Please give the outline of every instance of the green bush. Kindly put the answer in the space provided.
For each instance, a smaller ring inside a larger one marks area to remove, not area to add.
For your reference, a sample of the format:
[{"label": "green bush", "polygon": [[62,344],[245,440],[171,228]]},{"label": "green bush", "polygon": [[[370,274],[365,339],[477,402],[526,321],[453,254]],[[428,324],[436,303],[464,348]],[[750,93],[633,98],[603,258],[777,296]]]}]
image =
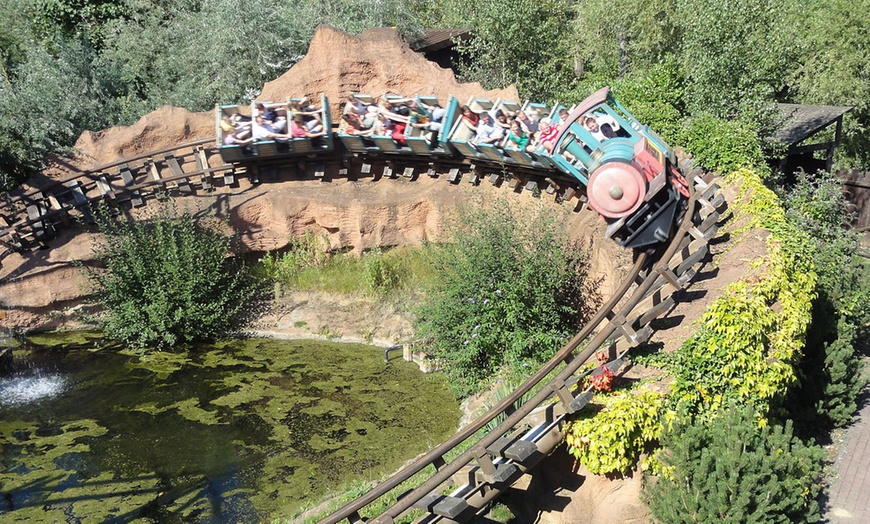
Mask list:
[{"label": "green bush", "polygon": [[758,171],[766,171],[766,164],[755,127],[744,122],[719,118],[709,114],[696,115],[690,120],[686,136],[686,147],[693,156],[697,164],[709,170],[727,173],[743,168],[753,168]]},{"label": "green bush", "polygon": [[518,372],[533,370],[538,362],[551,356],[562,344],[566,337],[576,332],[596,302],[596,295],[588,289],[588,253],[580,245],[566,241],[556,215],[541,208],[530,210],[513,209],[506,201],[501,200],[488,207],[474,206],[469,211],[461,212],[452,228],[452,242],[433,251],[432,269],[438,277],[418,312],[417,333],[426,341],[431,352],[444,360],[451,387],[457,395],[465,396],[481,388],[487,380],[505,367]]},{"label": "green bush", "polygon": [[180,213],[171,205],[162,206],[152,220],[138,221],[129,218],[112,218],[106,209],[95,214],[103,235],[93,248],[98,267],[83,267],[92,285],[96,298],[107,310],[102,322],[106,334],[137,348],[154,347],[158,348],[220,336],[232,331],[245,303],[256,292],[245,270],[235,258],[229,257],[231,240],[218,229],[219,223],[208,225],[197,219],[189,212]]},{"label": "green bush", "polygon": [[672,146],[685,144],[686,130],[684,123],[686,108],[684,99],[685,81],[676,62],[672,59],[664,61],[641,72],[629,75],[615,82],[613,86],[615,97],[641,122],[647,125]]},{"label": "green bush", "polygon": [[792,392],[790,405],[795,406],[795,414],[810,431],[848,424],[857,407],[856,400],[866,381],[862,377],[861,342],[866,341],[870,324],[870,278],[866,262],[854,255],[858,242],[857,236],[850,228],[850,216],[840,183],[832,175],[800,175],[795,186],[783,196],[789,220],[797,229],[808,232],[815,245],[812,254],[814,267],[819,276],[816,285],[817,298],[814,302],[813,320],[808,332],[804,359],[801,364],[801,380],[799,386]]},{"label": "green bush", "polygon": [[645,489],[648,504],[656,521],[667,524],[690,523],[804,523],[820,521],[819,508],[816,499],[822,488],[821,473],[825,451],[817,446],[805,444],[793,436],[790,422],[783,426],[761,427],[752,409],[723,409],[713,421],[700,417],[693,421],[677,421],[663,436],[664,451],[659,454],[665,474]]},{"label": "green bush", "polygon": [[573,456],[593,474],[602,474],[625,473],[631,471],[637,463],[641,454],[657,443],[661,432],[663,399],[661,393],[645,388],[637,388],[632,391],[624,391],[608,395],[604,394],[597,394],[591,407],[576,414],[574,420],[566,424],[564,429],[569,453]]},{"label": "green bush", "polygon": [[373,294],[383,294],[397,287],[400,280],[400,276],[395,266],[378,250],[374,252],[366,254],[363,258],[365,282]]}]

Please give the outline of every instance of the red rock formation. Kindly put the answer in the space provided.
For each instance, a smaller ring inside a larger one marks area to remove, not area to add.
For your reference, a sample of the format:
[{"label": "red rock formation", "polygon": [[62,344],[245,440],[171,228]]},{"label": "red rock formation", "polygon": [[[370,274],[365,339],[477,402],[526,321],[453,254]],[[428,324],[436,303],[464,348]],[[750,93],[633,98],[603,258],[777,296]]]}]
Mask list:
[{"label": "red rock formation", "polygon": [[[395,28],[371,28],[357,37],[328,26],[321,26],[314,36],[306,56],[283,75],[264,86],[260,99],[283,100],[291,96],[306,96],[315,101],[324,93],[331,102],[333,115],[338,114],[342,101],[351,93],[419,95],[436,95],[443,101],[452,95],[463,101],[472,96],[519,100],[514,86],[499,90],[485,90],[477,83],[460,84],[451,70],[442,68],[409,48]],[[215,136],[214,114],[210,111],[195,113],[183,108],[165,106],[144,116],[132,126],[117,126],[101,131],[85,131],[75,143],[77,154],[69,158],[55,158],[43,174],[48,178],[55,179],[68,175],[73,169],[84,169],[181,143]]]},{"label": "red rock formation", "polygon": [[409,48],[395,28],[372,28],[356,37],[329,26],[321,26],[313,37],[308,54],[285,74],[264,86],[260,99],[282,100],[293,95],[303,95],[316,100],[322,92],[329,98],[334,115],[339,109],[339,105],[349,94],[362,93],[377,95],[392,93],[408,96],[417,95],[434,95],[443,101],[452,95],[463,102],[472,96],[483,96],[498,99],[520,100],[515,87],[487,91],[477,83],[460,84],[451,70],[442,68]]}]

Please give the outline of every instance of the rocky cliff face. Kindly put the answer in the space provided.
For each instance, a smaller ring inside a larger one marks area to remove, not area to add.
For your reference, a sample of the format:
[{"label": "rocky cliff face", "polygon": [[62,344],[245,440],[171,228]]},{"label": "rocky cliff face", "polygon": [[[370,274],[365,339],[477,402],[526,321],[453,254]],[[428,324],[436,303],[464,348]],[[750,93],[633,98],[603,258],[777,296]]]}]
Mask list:
[{"label": "rocky cliff face", "polygon": [[442,68],[409,48],[394,28],[372,28],[358,36],[352,36],[328,26],[321,26],[313,38],[306,56],[282,76],[264,86],[260,99],[283,100],[292,92],[296,96],[303,95],[315,100],[323,93],[330,99],[334,116],[340,112],[339,105],[352,93],[364,93],[375,95],[393,93],[407,96],[420,95],[434,95],[443,100],[453,95],[463,102],[471,96],[483,96],[493,99],[520,100],[514,86],[499,90],[485,90],[477,83],[459,83],[451,70]]}]

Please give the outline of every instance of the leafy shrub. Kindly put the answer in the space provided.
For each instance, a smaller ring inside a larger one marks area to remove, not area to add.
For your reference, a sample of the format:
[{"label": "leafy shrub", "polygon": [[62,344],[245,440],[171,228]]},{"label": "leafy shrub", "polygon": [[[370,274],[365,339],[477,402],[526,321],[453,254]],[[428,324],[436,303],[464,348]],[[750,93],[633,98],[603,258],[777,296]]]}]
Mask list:
[{"label": "leafy shrub", "polygon": [[667,473],[646,487],[645,493],[651,512],[657,521],[670,524],[723,522],[728,523],[773,523],[818,522],[820,518],[817,497],[822,487],[821,475],[824,450],[817,446],[805,444],[793,436],[791,424],[760,427],[752,409],[724,409],[712,422],[703,418],[678,421],[663,436],[664,450],[659,457]]},{"label": "leafy shrub", "polygon": [[840,184],[833,176],[825,174],[814,176],[803,174],[798,177],[796,185],[783,196],[788,219],[796,228],[809,233],[815,245],[812,255],[814,266],[819,276],[816,286],[817,298],[814,302],[813,321],[808,331],[805,357],[801,367],[802,379],[792,396],[794,406],[807,410],[799,415],[808,428],[828,428],[848,423],[857,407],[856,400],[865,383],[862,378],[861,341],[867,340],[867,331],[870,324],[870,281],[866,263],[853,254],[858,242],[857,236],[849,227],[851,217]]},{"label": "leafy shrub", "polygon": [[693,154],[696,164],[710,170],[727,173],[743,168],[766,169],[764,155],[754,126],[737,120],[727,120],[708,114],[695,115],[690,121],[686,135],[686,148]]},{"label": "leafy shrub", "polygon": [[211,338],[231,332],[245,303],[255,292],[243,267],[229,255],[231,240],[215,227],[209,226],[194,218],[190,212],[179,213],[172,205],[161,207],[153,219],[146,221],[137,221],[130,218],[113,219],[105,209],[95,214],[103,235],[94,246],[95,259],[101,268],[84,268],[97,298],[107,311],[101,322],[107,335],[139,348],[172,346],[179,343]]},{"label": "leafy shrub", "polygon": [[463,396],[473,392],[504,366],[514,370],[521,370],[551,356],[561,345],[566,337],[576,332],[596,301],[596,295],[587,288],[588,253],[579,245],[566,240],[554,213],[540,209],[514,209],[505,201],[499,200],[489,207],[475,206],[468,211],[461,212],[452,228],[452,242],[433,251],[432,267],[438,278],[418,312],[418,334],[426,340],[431,352],[445,361],[451,387],[457,395]]},{"label": "leafy shrub", "polygon": [[383,294],[397,287],[400,280],[397,270],[378,249],[375,253],[370,253],[363,257],[365,281],[370,290],[376,294]]},{"label": "leafy shrub", "polygon": [[574,456],[593,474],[623,473],[632,469],[640,458],[640,454],[652,444],[656,443],[661,433],[661,413],[663,400],[660,394],[648,389],[641,389],[603,396],[600,401],[596,396],[596,404],[601,403],[598,410],[587,409],[581,412],[577,419],[566,426],[566,440],[569,452]]},{"label": "leafy shrub", "polygon": [[738,235],[753,228],[763,228],[770,231],[767,256],[757,261],[759,274],[730,283],[719,298],[704,313],[698,331],[677,352],[661,355],[660,362],[675,378],[672,387],[675,401],[694,413],[713,412],[728,404],[751,405],[764,415],[773,406],[781,405],[789,388],[797,379],[796,367],[801,360],[807,326],[810,321],[816,278],[811,261],[812,244],[806,234],[788,223],[778,199],[752,171],[742,170],[728,178],[729,182],[740,188],[739,205],[735,206],[737,215],[745,220],[745,225],[731,234]]}]

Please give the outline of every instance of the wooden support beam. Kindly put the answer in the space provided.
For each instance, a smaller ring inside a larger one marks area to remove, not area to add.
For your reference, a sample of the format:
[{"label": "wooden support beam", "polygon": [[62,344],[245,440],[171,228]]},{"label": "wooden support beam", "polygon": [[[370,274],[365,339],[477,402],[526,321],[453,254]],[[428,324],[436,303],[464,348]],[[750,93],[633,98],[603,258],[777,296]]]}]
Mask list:
[{"label": "wooden support beam", "polygon": [[[122,164],[120,167],[120,176],[126,188],[136,184],[134,172],[129,168],[127,164]],[[139,190],[133,190],[129,196],[131,203],[134,207],[139,207],[144,205],[144,201]]]},{"label": "wooden support beam", "polygon": [[[195,151],[195,158],[198,171],[206,170],[209,167],[207,157],[204,148],[198,146]],[[212,176],[210,172],[200,175],[200,182],[204,190],[210,191],[214,189],[213,185]]]},{"label": "wooden support beam", "polygon": [[115,193],[108,181],[105,175],[102,174],[97,177],[96,182],[97,188],[99,189],[101,196],[105,197],[109,201],[114,201],[116,197]]},{"label": "wooden support beam", "polygon": [[54,211],[57,211],[64,226],[68,226],[70,222],[69,216],[65,209],[54,195],[50,194],[48,196],[49,207]]},{"label": "wooden support beam", "polygon": [[[164,158],[166,163],[170,170],[171,176],[176,177],[182,176],[185,174],[181,167],[177,157],[171,154],[166,154]],[[175,181],[167,183],[167,187],[178,188],[181,192],[188,193],[194,192],[188,179],[184,178],[180,178]]]},{"label": "wooden support beam", "polygon": [[69,189],[75,203],[75,207],[81,211],[87,223],[92,224],[94,221],[88,200],[83,191],[80,182],[77,180],[72,180],[62,184]]}]

